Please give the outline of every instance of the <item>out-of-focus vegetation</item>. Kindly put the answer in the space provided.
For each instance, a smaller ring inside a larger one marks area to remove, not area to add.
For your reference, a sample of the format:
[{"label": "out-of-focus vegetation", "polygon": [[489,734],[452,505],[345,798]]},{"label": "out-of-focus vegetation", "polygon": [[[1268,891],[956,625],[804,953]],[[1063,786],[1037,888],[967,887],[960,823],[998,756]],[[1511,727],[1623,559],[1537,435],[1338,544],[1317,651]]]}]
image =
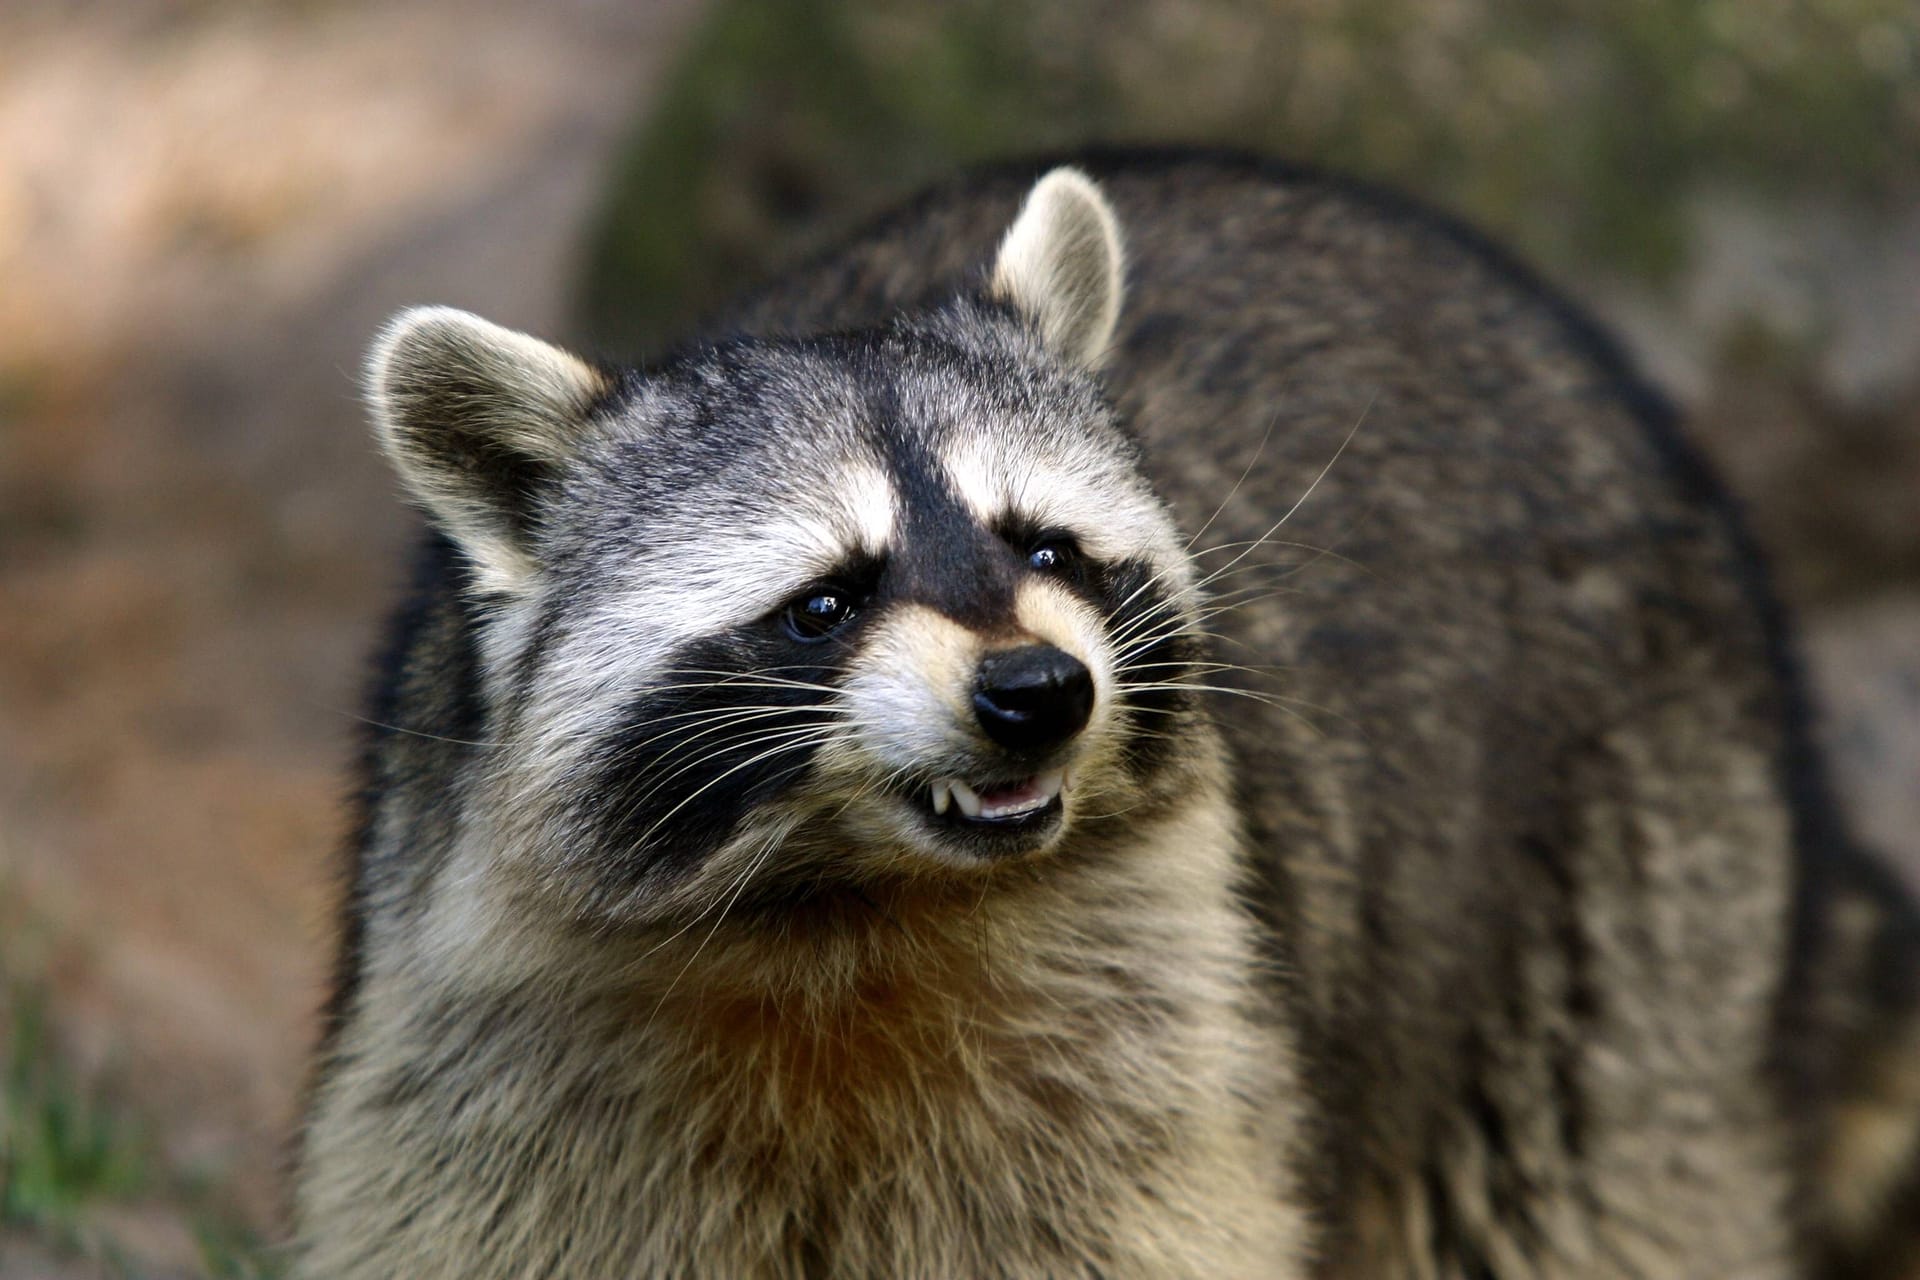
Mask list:
[{"label": "out-of-focus vegetation", "polygon": [[[273,1262],[256,1237],[224,1208],[216,1180],[205,1171],[186,1170],[170,1165],[139,1118],[116,1099],[105,1072],[84,1070],[55,1034],[49,1016],[48,968],[59,948],[52,936],[24,910],[0,880],[0,1075],[0,1239],[10,1232],[31,1240],[50,1260],[87,1264],[89,1273],[131,1277],[180,1274],[176,1269],[189,1255],[197,1272],[218,1280],[264,1280],[275,1273]],[[156,1261],[154,1222],[161,1224]]]},{"label": "out-of-focus vegetation", "polygon": [[1205,142],[1251,148],[1388,180],[1468,215],[1553,269],[1592,264],[1656,285],[1686,264],[1689,197],[1722,187],[1781,201],[1805,194],[1871,207],[1920,185],[1920,9],[1909,0],[1245,0],[1129,0],[1028,5],[1014,0],[966,0],[935,6],[888,0],[855,6],[793,0],[722,0],[633,142],[593,243],[583,298],[588,333],[617,351],[657,346],[730,291],[898,195],[967,161],[1106,140]]},{"label": "out-of-focus vegetation", "polygon": [[0,1222],[34,1227],[69,1243],[76,1239],[85,1210],[100,1202],[131,1197],[146,1189],[149,1168],[137,1141],[120,1117],[76,1087],[47,1041],[44,994],[33,988],[13,988],[0,998],[9,1041],[0,1075]]}]

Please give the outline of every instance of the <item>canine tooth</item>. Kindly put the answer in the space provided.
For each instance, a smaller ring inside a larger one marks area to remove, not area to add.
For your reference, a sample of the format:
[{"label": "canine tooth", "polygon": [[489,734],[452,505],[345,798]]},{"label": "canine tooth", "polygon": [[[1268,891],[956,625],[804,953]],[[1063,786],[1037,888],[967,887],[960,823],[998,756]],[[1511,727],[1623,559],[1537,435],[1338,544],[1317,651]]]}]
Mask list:
[{"label": "canine tooth", "polygon": [[961,812],[968,818],[979,818],[981,814],[981,802],[979,796],[964,783],[956,779],[948,782],[953,798],[959,805]]},{"label": "canine tooth", "polygon": [[1073,787],[1076,779],[1074,766],[1067,766],[1061,772],[1061,788],[1063,792]]},{"label": "canine tooth", "polygon": [[1066,771],[1057,769],[1048,771],[1037,776],[1033,784],[1042,797],[1043,802],[1048,802],[1061,793],[1065,784]]},{"label": "canine tooth", "polygon": [[932,807],[935,815],[943,815],[949,810],[951,799],[951,784],[943,779],[932,784]]}]

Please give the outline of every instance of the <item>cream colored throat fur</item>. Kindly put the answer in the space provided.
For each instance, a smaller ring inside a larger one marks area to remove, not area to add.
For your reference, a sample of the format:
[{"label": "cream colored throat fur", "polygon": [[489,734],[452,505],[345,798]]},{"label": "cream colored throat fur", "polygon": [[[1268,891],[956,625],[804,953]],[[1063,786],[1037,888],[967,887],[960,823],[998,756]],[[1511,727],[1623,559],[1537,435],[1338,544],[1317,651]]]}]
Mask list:
[{"label": "cream colored throat fur", "polygon": [[[890,904],[891,924],[767,940],[741,930],[664,947],[639,965],[596,942],[544,940],[549,980],[480,993],[461,956],[414,952],[400,938],[319,1099],[303,1199],[315,1219],[351,1212],[362,1227],[311,1242],[300,1277],[715,1276],[1293,1276],[1303,1232],[1280,1171],[1292,1148],[1286,1044],[1244,1014],[1252,958],[1247,922],[1231,898],[1232,838],[1213,796],[1084,860],[1011,874],[949,901]],[[446,900],[476,950],[534,943],[498,912],[475,933],[474,903]]]}]

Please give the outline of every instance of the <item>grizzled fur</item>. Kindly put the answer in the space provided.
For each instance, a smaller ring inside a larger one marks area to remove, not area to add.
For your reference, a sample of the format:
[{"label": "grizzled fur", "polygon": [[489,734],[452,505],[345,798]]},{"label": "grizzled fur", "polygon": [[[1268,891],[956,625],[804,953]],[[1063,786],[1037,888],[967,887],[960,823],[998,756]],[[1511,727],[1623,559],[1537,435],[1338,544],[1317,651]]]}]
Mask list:
[{"label": "grizzled fur", "polygon": [[[725,337],[638,372],[608,372],[456,313],[412,312],[375,353],[375,411],[389,455],[438,527],[375,707],[339,985],[316,1078],[299,1179],[299,1276],[1898,1276],[1920,1187],[1920,1039],[1911,915],[1827,817],[1778,627],[1738,527],[1655,406],[1587,325],[1477,239],[1386,196],[1248,162],[1182,155],[1084,158],[1099,191],[1074,174],[1001,169],[938,191],[736,310]],[[1070,767],[1058,818],[1015,833],[939,824],[923,806],[933,780],[1013,776],[964,701],[980,655],[1038,639],[1085,662],[1097,699],[1078,739],[1017,772]],[[824,643],[800,643],[782,610],[829,591],[858,605]]]}]

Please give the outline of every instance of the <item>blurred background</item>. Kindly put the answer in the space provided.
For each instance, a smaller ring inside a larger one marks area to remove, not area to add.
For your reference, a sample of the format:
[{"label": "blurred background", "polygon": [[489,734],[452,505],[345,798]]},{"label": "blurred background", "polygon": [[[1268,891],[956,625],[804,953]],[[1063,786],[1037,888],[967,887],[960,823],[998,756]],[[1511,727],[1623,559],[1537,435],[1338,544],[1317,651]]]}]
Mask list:
[{"label": "blurred background", "polygon": [[1140,0],[1106,3],[547,0],[6,0],[0,7],[0,1278],[273,1274],[285,1155],[328,959],[328,918],[362,664],[393,591],[410,520],[368,442],[354,380],[367,337],[399,305],[444,301],[617,358],[657,349],[726,295],[964,161],[1104,141],[1202,141],[1254,148],[1387,180],[1468,216],[1517,248],[1615,327],[1743,497],[1799,617],[1843,794],[1860,829],[1920,884],[1920,13],[1910,0]]}]

